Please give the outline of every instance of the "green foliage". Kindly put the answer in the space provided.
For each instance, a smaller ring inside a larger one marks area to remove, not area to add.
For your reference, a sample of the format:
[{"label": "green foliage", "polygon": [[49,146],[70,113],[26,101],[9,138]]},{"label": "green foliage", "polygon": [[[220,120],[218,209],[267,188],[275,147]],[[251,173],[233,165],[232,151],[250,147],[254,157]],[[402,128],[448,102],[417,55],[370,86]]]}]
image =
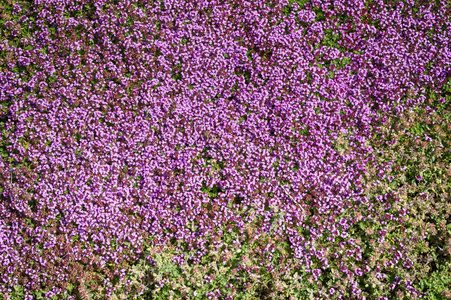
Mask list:
[{"label": "green foliage", "polygon": [[322,43],[325,47],[326,46],[333,48],[342,49],[343,47],[337,42],[341,40],[341,36],[339,34],[335,34],[334,31],[335,30],[328,29],[326,30],[325,31],[325,37]]},{"label": "green foliage", "polygon": [[337,138],[337,139],[334,145],[333,146],[334,150],[338,152],[341,156],[342,155],[349,149],[349,143],[347,139],[345,134],[341,133]]},{"label": "green foliage", "polygon": [[[451,162],[451,158],[448,154],[449,145],[451,141],[451,127],[446,117],[450,114],[450,102],[439,104],[438,97],[431,97],[427,104],[420,105],[403,114],[398,118],[392,118],[383,127],[379,134],[375,135],[373,142],[379,154],[377,160],[377,165],[382,166],[393,162],[392,172],[384,174],[385,178],[379,181],[378,187],[369,188],[368,193],[372,196],[392,191],[398,199],[392,205],[392,215],[396,210],[409,207],[409,214],[403,217],[402,225],[388,223],[384,228],[388,229],[387,236],[387,247],[392,247],[402,242],[408,251],[404,250],[415,266],[410,269],[403,268],[387,270],[391,277],[410,278],[420,291],[428,293],[428,299],[445,299],[445,294],[449,297],[451,289],[449,268],[451,252],[450,242],[451,236],[448,229],[451,212],[449,205],[449,196],[451,192],[451,172],[447,169]],[[373,169],[369,167],[369,183],[377,177],[377,167]],[[367,232],[377,232],[379,228],[373,227],[361,229]],[[381,281],[376,289],[381,292],[384,288],[385,283]],[[408,298],[406,291],[399,290],[397,295],[403,295]],[[432,107],[435,111],[431,114],[427,111],[427,106]],[[368,257],[373,257],[378,253],[370,252]],[[378,213],[383,216],[387,211]],[[364,237],[363,242],[369,243]],[[374,249],[380,248],[378,244]],[[368,290],[369,294],[373,292]]]},{"label": "green foliage", "polygon": [[419,286],[421,289],[427,291],[428,294],[427,299],[434,300],[443,300],[451,298],[451,262],[447,261],[438,267],[436,271],[431,274],[420,281]]},{"label": "green foliage", "polygon": [[173,74],[172,78],[176,81],[178,81],[182,79],[183,77],[182,78],[182,74],[181,72],[177,72]]},{"label": "green foliage", "polygon": [[201,189],[202,192],[207,193],[212,198],[216,198],[220,192],[224,191],[223,190],[215,184],[213,187],[208,187],[204,182]]},{"label": "green foliage", "polygon": [[[183,245],[184,241],[178,241],[173,245],[148,245],[145,252],[145,256],[150,255],[152,262],[141,260],[135,267],[136,273],[140,274],[141,282],[150,282],[140,299],[205,299],[208,292],[219,291],[223,297],[230,296],[234,299],[278,299],[282,298],[297,299],[309,299],[313,294],[314,286],[313,282],[304,280],[301,275],[302,267],[284,272],[268,269],[271,263],[262,250],[269,245],[276,248],[272,251],[272,262],[281,261],[280,268],[287,263],[286,258],[290,251],[290,247],[287,242],[265,234],[256,235],[258,224],[247,224],[245,238],[240,234],[240,230],[235,230],[229,226],[231,230],[223,231],[219,229],[221,233],[220,240],[212,236],[207,237],[207,250],[198,263],[191,261],[198,256],[198,249],[187,250]],[[180,264],[173,260],[183,254],[185,262]],[[242,246],[230,246],[239,241]]]}]

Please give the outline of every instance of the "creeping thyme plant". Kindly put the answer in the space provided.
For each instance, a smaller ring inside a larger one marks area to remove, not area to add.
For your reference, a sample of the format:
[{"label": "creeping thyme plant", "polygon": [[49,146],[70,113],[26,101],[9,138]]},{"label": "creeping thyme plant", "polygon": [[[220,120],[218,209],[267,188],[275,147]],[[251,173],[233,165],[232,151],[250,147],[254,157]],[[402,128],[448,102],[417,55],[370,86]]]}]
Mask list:
[{"label": "creeping thyme plant", "polygon": [[451,2],[446,0],[198,0],[0,0],[0,299],[438,299],[451,299]]}]

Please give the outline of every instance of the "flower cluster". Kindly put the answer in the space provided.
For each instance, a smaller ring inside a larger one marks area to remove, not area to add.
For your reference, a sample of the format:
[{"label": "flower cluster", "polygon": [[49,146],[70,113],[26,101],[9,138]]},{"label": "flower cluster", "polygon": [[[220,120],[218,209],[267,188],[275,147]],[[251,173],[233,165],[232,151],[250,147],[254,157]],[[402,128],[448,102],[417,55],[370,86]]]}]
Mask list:
[{"label": "flower cluster", "polygon": [[[413,267],[409,249],[386,238],[412,213],[408,207],[401,207],[399,194],[376,188],[384,180],[392,181],[393,163],[379,163],[381,141],[393,146],[398,142],[383,131],[388,122],[426,101],[428,94],[440,93],[450,76],[450,7],[443,4],[418,5],[415,1],[354,1],[206,0],[198,1],[148,0],[35,0],[33,5],[23,0],[8,5],[9,17],[2,21],[0,51],[0,119],[3,129],[0,180],[2,191],[0,206],[0,292],[8,296],[19,285],[27,297],[43,292],[47,298],[88,294],[89,289],[110,297],[120,287],[131,293],[134,283],[127,275],[136,263],[148,262],[146,250],[169,247],[174,270],[203,270],[199,280],[203,293],[194,291],[200,298],[222,297],[227,289],[233,293],[254,291],[254,282],[278,297],[286,290],[321,298],[369,297],[376,285],[387,285],[382,298],[396,290],[420,296],[413,278],[393,278],[393,269]],[[213,260],[240,275],[224,290],[216,290],[210,284],[217,276],[203,260],[216,251],[231,251],[228,258]],[[194,292],[163,278],[177,271],[166,270],[161,277],[151,279],[156,292],[169,290],[167,297]],[[236,250],[243,248],[252,253],[240,256],[241,262],[236,264]],[[275,279],[269,284],[254,278],[261,273]],[[289,286],[290,278],[308,278]],[[425,175],[416,174],[411,178],[420,182]],[[144,293],[141,284],[134,291]],[[441,99],[443,106],[451,100]]]}]

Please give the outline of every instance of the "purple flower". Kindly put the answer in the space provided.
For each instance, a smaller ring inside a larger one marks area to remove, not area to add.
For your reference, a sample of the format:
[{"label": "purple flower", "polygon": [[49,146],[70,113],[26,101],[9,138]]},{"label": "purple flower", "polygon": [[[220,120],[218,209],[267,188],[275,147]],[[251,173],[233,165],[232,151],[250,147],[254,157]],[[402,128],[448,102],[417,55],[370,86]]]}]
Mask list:
[{"label": "purple flower", "polygon": [[314,269],[312,272],[313,275],[315,280],[317,280],[321,274],[321,270],[319,269]]},{"label": "purple flower", "polygon": [[[99,266],[122,278],[121,262],[146,257],[143,247],[183,241],[194,255],[189,261],[181,249],[172,257],[175,264],[200,263],[208,251],[219,251],[227,239],[223,235],[235,235],[232,246],[261,242],[260,237],[269,237],[276,242],[260,249],[270,262],[285,240],[289,242],[288,256],[304,260],[308,269],[319,262],[326,268],[331,257],[364,263],[360,244],[350,228],[363,221],[379,220],[379,242],[384,242],[388,226],[399,226],[409,209],[394,210],[396,199],[392,194],[381,192],[371,197],[362,195],[368,187],[396,181],[390,164],[377,166],[374,179],[368,167],[397,143],[380,128],[393,116],[399,116],[425,101],[425,91],[440,91],[449,72],[447,65],[449,39],[445,6],[423,7],[420,15],[407,5],[366,7],[361,0],[351,5],[335,0],[333,8],[317,0],[302,4],[274,1],[269,5],[264,1],[224,2],[162,1],[161,5],[151,5],[145,1],[129,5],[120,1],[106,9],[102,1],[91,7],[69,0],[62,5],[40,0],[29,11],[16,1],[13,12],[15,16],[5,23],[6,32],[0,48],[4,54],[0,78],[0,100],[4,106],[0,116],[4,121],[7,159],[0,159],[0,173],[5,200],[2,204],[0,231],[2,248],[0,274],[23,274],[24,278],[2,275],[1,294],[16,286],[17,282],[34,282],[23,293],[34,293],[37,286],[51,286],[78,278],[90,268],[88,261],[95,257]],[[399,262],[412,268],[406,248],[399,243],[383,254],[391,256],[386,266]],[[342,272],[351,278],[354,266],[336,260]],[[45,292],[49,296],[63,297],[64,290],[55,288]],[[333,294],[335,290],[318,282],[318,291]],[[104,281],[106,293],[113,293],[112,277]],[[365,298],[357,283],[352,282],[352,293]],[[276,266],[266,263],[267,272],[274,272]],[[313,269],[316,281],[321,275],[321,269]],[[387,270],[381,267],[377,276],[384,277]],[[247,229],[257,223],[258,234]],[[376,137],[384,146],[374,149]],[[207,290],[208,298],[221,295]],[[47,265],[54,265],[54,272],[46,272]],[[377,216],[378,211],[388,211],[384,216]],[[354,274],[362,276],[363,270],[357,269]],[[350,18],[341,21],[344,13]]]}]

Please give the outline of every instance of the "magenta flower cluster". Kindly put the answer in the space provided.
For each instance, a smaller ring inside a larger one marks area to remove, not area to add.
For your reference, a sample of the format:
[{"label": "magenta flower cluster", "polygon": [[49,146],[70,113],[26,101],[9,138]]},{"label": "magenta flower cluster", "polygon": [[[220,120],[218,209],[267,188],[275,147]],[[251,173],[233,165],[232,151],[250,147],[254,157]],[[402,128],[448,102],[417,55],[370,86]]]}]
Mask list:
[{"label": "magenta flower cluster", "polygon": [[[5,23],[8,38],[0,42],[0,51],[8,57],[0,71],[0,101],[11,104],[1,117],[5,120],[9,156],[0,160],[3,192],[0,208],[0,293],[8,293],[17,285],[24,286],[27,293],[51,287],[48,295],[65,294],[66,284],[90,270],[103,270],[108,276],[104,286],[112,285],[114,278],[124,279],[124,264],[142,258],[144,244],[168,243],[175,239],[185,241],[187,249],[198,249],[201,258],[206,238],[217,233],[220,228],[234,228],[244,232],[246,223],[263,220],[261,231],[287,238],[296,259],[301,259],[304,268],[318,284],[333,263],[348,277],[353,295],[360,296],[359,277],[372,272],[381,280],[388,276],[378,267],[369,267],[360,244],[349,233],[354,224],[377,214],[376,203],[386,203],[387,214],[380,219],[402,220],[408,209],[393,210],[389,204],[397,201],[395,195],[385,194],[373,201],[364,194],[367,166],[377,153],[367,143],[387,115],[398,113],[425,100],[426,90],[438,91],[449,77],[451,56],[449,12],[430,4],[413,11],[414,1],[294,1],[242,1],[36,0],[31,8],[17,4],[14,13],[21,17]],[[401,246],[386,266],[409,267],[409,260]],[[343,291],[329,287],[321,297],[341,297]],[[366,206],[368,215],[351,215]],[[378,243],[384,243],[384,232],[381,228]],[[27,32],[27,38],[15,39],[20,32]],[[280,225],[273,231],[276,214]],[[336,249],[331,254],[321,244]],[[415,293],[409,282],[391,284],[404,284]]]}]

